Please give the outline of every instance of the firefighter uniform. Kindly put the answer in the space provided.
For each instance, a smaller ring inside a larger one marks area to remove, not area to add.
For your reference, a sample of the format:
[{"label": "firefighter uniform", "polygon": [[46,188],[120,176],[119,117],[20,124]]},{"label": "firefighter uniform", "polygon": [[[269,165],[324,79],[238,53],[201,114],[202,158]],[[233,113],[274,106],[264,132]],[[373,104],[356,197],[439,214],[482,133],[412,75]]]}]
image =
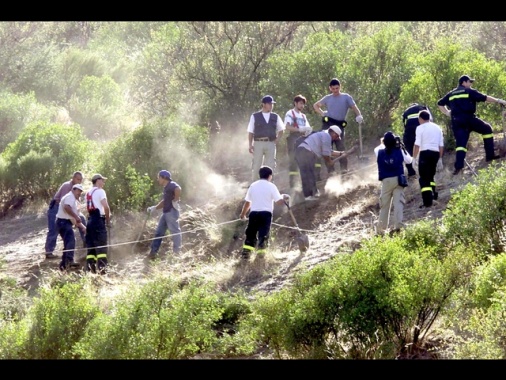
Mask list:
[{"label": "firefighter uniform", "polygon": [[455,170],[452,174],[457,174],[463,169],[467,150],[467,145],[471,132],[476,132],[482,135],[486,159],[486,161],[491,161],[500,157],[494,154],[494,144],[492,126],[475,115],[477,102],[485,102],[488,96],[472,88],[464,86],[462,82],[473,82],[475,81],[467,76],[462,76],[459,80],[459,85],[448,93],[437,102],[438,106],[450,108],[451,114],[451,121],[452,129],[456,142],[456,158],[454,166]]},{"label": "firefighter uniform", "polygon": [[[413,149],[416,137],[416,130],[419,124],[418,115],[421,110],[426,110],[430,112],[427,106],[416,103],[413,103],[406,109],[402,115],[404,128],[403,139],[403,143],[408,153],[413,157]],[[405,164],[408,172],[408,176],[412,176],[416,175],[416,171],[413,168],[412,164]]]}]

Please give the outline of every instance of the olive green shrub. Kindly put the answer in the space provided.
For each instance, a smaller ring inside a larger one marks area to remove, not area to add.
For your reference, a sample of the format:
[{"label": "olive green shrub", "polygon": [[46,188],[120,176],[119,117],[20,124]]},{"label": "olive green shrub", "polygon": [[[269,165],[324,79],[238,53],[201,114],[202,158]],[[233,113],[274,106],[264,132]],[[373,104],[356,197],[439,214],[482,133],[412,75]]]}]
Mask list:
[{"label": "olive green shrub", "polygon": [[463,287],[470,279],[462,273],[469,273],[478,260],[469,246],[452,246],[450,251],[443,246],[407,243],[400,237],[382,239],[377,237],[368,241],[352,255],[338,255],[332,261],[299,276],[293,287],[255,302],[251,312],[243,326],[258,329],[257,335],[277,353],[278,357],[285,355],[292,358],[340,358],[369,359],[390,358],[424,344],[441,312],[448,306],[452,294]]},{"label": "olive green shrub", "polygon": [[40,288],[39,297],[35,299],[27,315],[29,326],[23,341],[23,351],[24,358],[35,359],[73,359],[80,358],[73,353],[73,346],[83,337],[89,326],[101,312],[97,300],[97,294],[91,283],[87,278],[74,275],[55,280],[52,284]]},{"label": "olive green shrub", "polygon": [[452,197],[443,213],[443,229],[449,242],[457,241],[463,244],[470,244],[475,243],[479,249],[488,254],[496,254],[504,251],[505,246],[506,196],[506,169],[504,165],[494,163],[479,171],[475,181],[467,184],[464,188],[453,192]]},{"label": "olive green shrub", "polygon": [[84,337],[75,347],[75,354],[82,358],[91,359],[186,359],[202,352],[213,352],[219,338],[213,327],[222,316],[223,309],[215,292],[210,285],[191,282],[182,287],[176,280],[161,276],[156,277],[139,287],[138,284],[119,296],[107,315],[100,315],[93,323],[88,325]]},{"label": "olive green shrub", "polygon": [[79,126],[75,124],[68,125],[45,122],[28,124],[16,140],[8,146],[2,154],[6,176],[0,179],[3,185],[7,183],[11,186],[10,190],[19,195],[53,195],[62,183],[68,180],[74,171],[83,169],[86,165],[87,157],[90,153],[88,141],[83,135]]}]

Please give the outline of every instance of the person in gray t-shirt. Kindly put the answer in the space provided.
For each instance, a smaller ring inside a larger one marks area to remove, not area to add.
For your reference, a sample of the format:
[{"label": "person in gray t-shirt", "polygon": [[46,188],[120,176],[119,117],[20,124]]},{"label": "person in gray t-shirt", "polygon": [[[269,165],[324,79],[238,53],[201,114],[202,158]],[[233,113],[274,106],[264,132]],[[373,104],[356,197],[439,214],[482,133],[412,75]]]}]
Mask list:
[{"label": "person in gray t-shirt", "polygon": [[[347,93],[341,92],[341,87],[340,82],[337,78],[333,78],[329,84],[329,89],[331,94],[326,95],[314,104],[313,107],[318,114],[322,116],[322,130],[326,130],[332,125],[337,125],[342,131],[341,139],[334,142],[336,150],[345,150],[345,128],[347,124],[346,119],[349,108],[354,111],[356,116],[355,120],[359,124],[363,122],[363,117],[352,96]],[[348,170],[348,160],[344,157],[340,160],[340,165],[341,173],[345,174]],[[322,110],[321,106],[326,108],[326,110]]]}]

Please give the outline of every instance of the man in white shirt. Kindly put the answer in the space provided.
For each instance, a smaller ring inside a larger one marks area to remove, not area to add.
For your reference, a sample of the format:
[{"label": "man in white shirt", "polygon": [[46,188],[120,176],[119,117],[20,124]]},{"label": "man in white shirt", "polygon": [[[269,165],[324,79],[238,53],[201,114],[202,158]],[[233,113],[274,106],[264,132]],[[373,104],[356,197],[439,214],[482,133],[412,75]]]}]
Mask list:
[{"label": "man in white shirt", "polygon": [[74,268],[79,267],[79,264],[74,261],[74,253],[76,242],[74,231],[74,225],[78,227],[83,233],[86,231],[86,227],[81,221],[78,210],[80,205],[78,200],[83,192],[83,188],[81,184],[74,184],[70,192],[69,192],[62,197],[58,207],[58,211],[56,215],[56,228],[64,243],[64,248],[62,258],[59,267],[61,271],[68,269],[69,267]]},{"label": "man in white shirt", "polygon": [[287,142],[287,147],[289,162],[289,181],[290,189],[294,188],[298,178],[300,178],[297,164],[295,158],[295,141],[301,136],[306,136],[312,132],[312,129],[306,116],[302,111],[306,104],[306,98],[300,94],[295,96],[293,101],[294,107],[286,112],[284,121],[286,131],[288,131]]},{"label": "man in white shirt", "polygon": [[248,133],[249,153],[253,155],[252,172],[252,181],[256,181],[259,169],[262,165],[271,167],[274,171],[276,167],[276,146],[282,135],[285,128],[282,118],[277,114],[272,112],[275,102],[272,96],[267,95],[262,98],[262,109],[252,114],[247,129]]},{"label": "man in white shirt", "polygon": [[267,249],[272,218],[274,203],[280,205],[286,202],[289,202],[290,196],[286,194],[281,195],[276,185],[272,183],[273,170],[268,166],[264,166],[259,169],[259,175],[260,179],[252,183],[248,189],[239,219],[246,220],[246,214],[249,212],[248,224],[245,233],[245,239],[241,256],[245,260],[249,260],[251,253],[256,251],[257,257],[263,258]]},{"label": "man in white shirt", "polygon": [[422,196],[423,204],[420,208],[433,206],[433,200],[437,200],[438,194],[436,190],[435,175],[437,170],[443,170],[443,164],[442,159],[444,151],[444,141],[442,129],[436,124],[430,121],[431,114],[425,110],[419,111],[419,125],[416,130],[416,138],[413,153],[414,167],[418,166],[419,182]]}]

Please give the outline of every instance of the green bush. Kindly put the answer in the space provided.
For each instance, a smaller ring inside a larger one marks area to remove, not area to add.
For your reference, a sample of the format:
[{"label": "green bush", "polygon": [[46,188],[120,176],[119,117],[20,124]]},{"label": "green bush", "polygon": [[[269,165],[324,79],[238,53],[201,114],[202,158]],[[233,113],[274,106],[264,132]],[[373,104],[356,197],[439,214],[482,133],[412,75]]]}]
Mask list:
[{"label": "green bush", "polygon": [[[82,134],[79,125],[65,125],[46,122],[44,123],[32,123],[25,128],[15,142],[8,145],[2,155],[7,173],[6,180],[11,181],[15,175],[16,179],[14,188],[18,195],[33,194],[54,194],[63,181],[67,181],[75,170],[81,170],[85,166],[87,157],[90,153],[88,141]],[[41,170],[41,173],[36,174],[35,170]],[[4,182],[3,176],[0,181]]]},{"label": "green bush", "polygon": [[217,343],[218,337],[213,328],[214,324],[222,315],[223,311],[218,302],[218,298],[209,286],[195,283],[190,283],[181,289],[178,283],[171,279],[158,276],[141,287],[131,289],[118,299],[108,316],[102,316],[87,328],[86,334],[75,350],[81,358],[96,359],[180,359],[189,358],[201,352],[212,352]]},{"label": "green bush", "polygon": [[506,286],[506,253],[501,253],[500,255],[493,257],[476,269],[471,286],[471,296],[472,304],[476,307],[486,309],[491,306],[493,297],[498,289]]},{"label": "green bush", "polygon": [[506,191],[506,171],[504,165],[491,164],[485,169],[480,170],[475,183],[470,183],[458,192],[454,192],[443,214],[443,228],[449,242],[453,240],[465,244],[475,243],[483,252],[490,254],[496,254],[505,250]]},{"label": "green bush", "polygon": [[490,299],[490,304],[487,309],[477,308],[471,310],[471,315],[469,319],[464,319],[460,324],[462,331],[454,345],[455,359],[478,359],[482,360],[487,359],[502,360],[506,359],[506,320],[504,317],[506,313],[506,286],[498,286]]},{"label": "green bush", "polygon": [[74,345],[83,337],[85,332],[90,326],[95,327],[94,321],[100,313],[97,303],[96,293],[90,286],[90,282],[85,278],[73,277],[68,276],[60,281],[40,289],[40,297],[35,300],[27,315],[31,324],[24,345],[23,350],[27,358],[34,359],[68,359],[79,358],[73,352]]}]

